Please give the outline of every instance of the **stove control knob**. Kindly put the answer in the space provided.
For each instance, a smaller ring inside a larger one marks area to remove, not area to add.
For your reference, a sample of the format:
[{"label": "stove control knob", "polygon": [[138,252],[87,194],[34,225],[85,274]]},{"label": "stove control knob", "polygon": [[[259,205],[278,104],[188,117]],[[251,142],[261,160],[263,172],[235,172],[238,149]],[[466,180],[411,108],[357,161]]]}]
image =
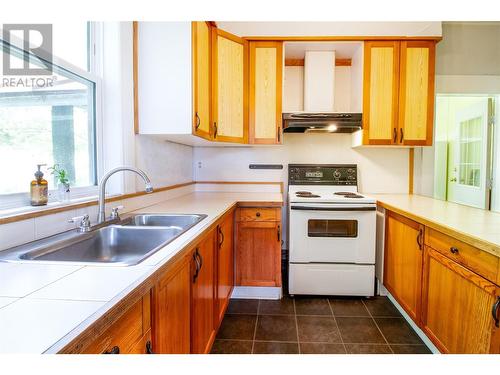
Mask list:
[{"label": "stove control knob", "polygon": [[341,173],[337,170],[335,170],[333,174],[333,176],[335,179],[339,179],[341,177]]},{"label": "stove control knob", "polygon": [[355,170],[351,168],[352,169],[348,169],[347,173],[348,171],[348,174],[352,174],[351,175],[355,173]]}]

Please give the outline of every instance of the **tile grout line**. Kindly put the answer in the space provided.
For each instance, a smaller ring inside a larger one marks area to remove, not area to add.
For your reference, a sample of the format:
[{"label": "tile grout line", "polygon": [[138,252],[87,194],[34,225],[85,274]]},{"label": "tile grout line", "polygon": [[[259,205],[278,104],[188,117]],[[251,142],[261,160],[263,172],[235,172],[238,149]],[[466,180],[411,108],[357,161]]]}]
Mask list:
[{"label": "tile grout line", "polygon": [[327,302],[331,311],[333,318],[339,334],[340,338],[346,354],[350,354],[347,352],[347,348],[344,342],[338,323],[329,299],[327,297]]},{"label": "tile grout line", "polygon": [[293,298],[294,316],[296,331],[297,342],[298,348],[298,353],[300,356],[301,352],[301,349],[299,337],[298,328],[298,321],[297,319],[295,298]]},{"label": "tile grout line", "polygon": [[254,354],[254,350],[256,335],[258,323],[259,317],[260,307],[261,301],[262,300],[258,299],[258,304],[257,309],[256,320],[255,324],[253,337],[252,344],[251,354]]},{"label": "tile grout line", "polygon": [[395,354],[391,346],[387,340],[385,336],[382,332],[376,321],[371,312],[366,305],[364,301],[365,300],[361,300],[363,304],[368,311],[372,320],[388,346],[392,354]]}]

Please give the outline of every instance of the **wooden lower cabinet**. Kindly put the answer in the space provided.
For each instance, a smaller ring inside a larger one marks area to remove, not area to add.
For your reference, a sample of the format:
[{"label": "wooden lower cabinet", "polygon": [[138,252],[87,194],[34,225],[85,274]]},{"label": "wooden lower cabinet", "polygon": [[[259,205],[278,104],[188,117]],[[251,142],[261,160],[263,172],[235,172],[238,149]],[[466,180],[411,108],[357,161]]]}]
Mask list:
[{"label": "wooden lower cabinet", "polygon": [[424,239],[423,235],[424,227],[420,224],[392,212],[387,212],[386,217],[385,251],[384,260],[384,285],[415,322],[418,322],[421,302],[421,281],[423,261],[423,243]]},{"label": "wooden lower cabinet", "polygon": [[217,270],[216,296],[215,311],[215,324],[217,328],[222,320],[227,307],[234,284],[234,243],[233,239],[234,219],[234,210],[225,216],[222,222],[217,227],[217,241],[216,248]]},{"label": "wooden lower cabinet", "polygon": [[135,354],[146,353],[153,350],[151,343],[151,304],[150,291],[138,301],[128,308],[126,312],[119,318],[107,329],[80,352],[84,354]]},{"label": "wooden lower cabinet", "polygon": [[192,294],[191,303],[191,353],[208,353],[215,337],[215,326],[214,321],[215,291],[214,280],[215,282],[214,263],[215,237],[215,230],[211,230],[194,248],[192,252],[191,267],[192,271],[191,282],[191,290]]},{"label": "wooden lower cabinet", "polygon": [[154,349],[155,353],[166,354],[186,354],[190,353],[190,321],[191,299],[190,291],[191,281],[191,259],[189,255],[182,259],[169,271],[162,277],[154,289],[153,298],[153,305]]},{"label": "wooden lower cabinet", "polygon": [[424,331],[439,349],[445,353],[500,353],[500,330],[495,324],[493,313],[499,314],[493,309],[500,296],[500,288],[496,285],[441,254],[430,247],[426,247],[425,251],[422,320],[422,327]]},{"label": "wooden lower cabinet", "polygon": [[243,208],[237,213],[236,242],[236,285],[241,286],[253,286],[276,287],[281,286],[281,233],[280,208],[267,209],[255,208],[251,209]]}]

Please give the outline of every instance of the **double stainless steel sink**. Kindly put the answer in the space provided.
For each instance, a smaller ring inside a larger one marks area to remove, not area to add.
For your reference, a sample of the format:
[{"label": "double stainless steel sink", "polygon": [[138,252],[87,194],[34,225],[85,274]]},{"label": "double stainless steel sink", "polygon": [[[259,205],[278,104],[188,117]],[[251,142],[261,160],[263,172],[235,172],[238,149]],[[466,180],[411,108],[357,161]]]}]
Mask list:
[{"label": "double stainless steel sink", "polygon": [[207,215],[193,214],[137,214],[124,219],[118,223],[100,228],[86,233],[79,233],[74,230],[36,241],[1,252],[0,261],[16,262],[23,261],[67,262],[76,263],[102,263],[125,266],[136,265],[156,252],[204,219]]}]

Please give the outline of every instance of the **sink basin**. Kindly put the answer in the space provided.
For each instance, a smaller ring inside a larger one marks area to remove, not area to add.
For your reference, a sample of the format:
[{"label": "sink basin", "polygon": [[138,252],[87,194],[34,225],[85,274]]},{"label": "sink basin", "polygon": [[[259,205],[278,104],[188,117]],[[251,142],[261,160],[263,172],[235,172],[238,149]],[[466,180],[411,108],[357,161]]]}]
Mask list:
[{"label": "sink basin", "polygon": [[64,262],[97,264],[95,263],[123,266],[128,266],[137,264],[153,254],[172,241],[206,217],[206,215],[161,215],[139,214],[128,218],[118,225],[110,225],[85,233],[79,233],[75,230],[70,231],[23,245],[1,252],[0,261],[16,262],[26,261]]},{"label": "sink basin", "polygon": [[192,214],[138,214],[123,220],[122,225],[129,226],[136,226],[173,227],[185,230],[195,225],[207,216],[206,215]]}]

